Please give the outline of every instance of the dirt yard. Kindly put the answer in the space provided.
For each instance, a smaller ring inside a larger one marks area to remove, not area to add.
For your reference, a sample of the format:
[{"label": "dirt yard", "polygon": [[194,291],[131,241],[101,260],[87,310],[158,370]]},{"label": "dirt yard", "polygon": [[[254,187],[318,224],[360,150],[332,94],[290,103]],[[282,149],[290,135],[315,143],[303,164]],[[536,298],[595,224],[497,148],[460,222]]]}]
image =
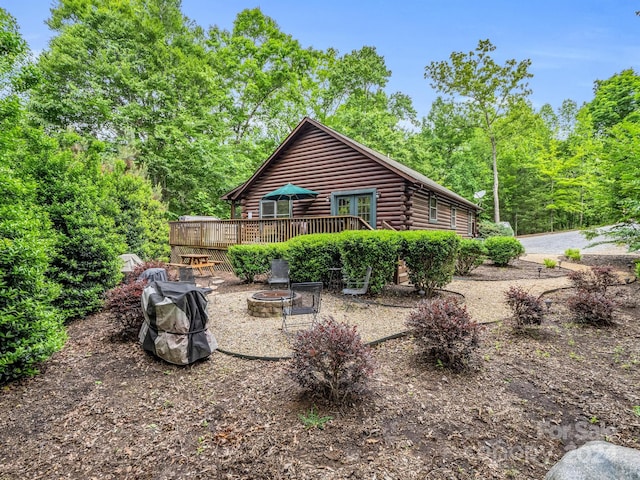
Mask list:
[{"label": "dirt yard", "polygon": [[[283,479],[539,479],[568,450],[594,439],[605,439],[625,447],[640,448],[640,399],[640,288],[637,283],[614,288],[619,302],[615,326],[603,330],[574,325],[564,306],[567,291],[552,292],[553,303],[542,327],[532,336],[516,335],[502,322],[487,324],[482,338],[480,371],[458,375],[422,362],[411,338],[393,339],[374,348],[377,370],[371,381],[371,393],[356,404],[333,407],[308,397],[284,374],[285,362],[248,361],[215,353],[211,358],[188,367],[173,366],[146,354],[136,343],[113,342],[109,315],[100,314],[69,325],[69,340],[65,348],[44,365],[40,376],[4,386],[0,398],[0,479]],[[519,261],[507,270],[486,265],[477,270],[469,282],[537,278],[537,265]],[[320,428],[306,427],[301,420],[313,410],[321,417],[332,417]],[[256,289],[228,278],[219,291],[223,293]],[[386,293],[390,300],[418,301],[411,292],[392,289]],[[623,257],[607,257],[606,261],[626,270],[627,259]],[[601,257],[585,257],[585,263],[604,263]],[[500,300],[487,297],[487,304]]]}]

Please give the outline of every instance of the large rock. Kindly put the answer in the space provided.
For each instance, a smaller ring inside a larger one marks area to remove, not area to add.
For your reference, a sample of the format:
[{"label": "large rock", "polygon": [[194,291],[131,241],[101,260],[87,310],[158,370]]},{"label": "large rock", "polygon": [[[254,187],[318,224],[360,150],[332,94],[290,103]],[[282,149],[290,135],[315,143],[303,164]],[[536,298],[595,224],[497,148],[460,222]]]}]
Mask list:
[{"label": "large rock", "polygon": [[578,448],[567,453],[545,476],[545,480],[640,480],[640,451],[633,449],[619,446],[603,441],[591,441]]}]

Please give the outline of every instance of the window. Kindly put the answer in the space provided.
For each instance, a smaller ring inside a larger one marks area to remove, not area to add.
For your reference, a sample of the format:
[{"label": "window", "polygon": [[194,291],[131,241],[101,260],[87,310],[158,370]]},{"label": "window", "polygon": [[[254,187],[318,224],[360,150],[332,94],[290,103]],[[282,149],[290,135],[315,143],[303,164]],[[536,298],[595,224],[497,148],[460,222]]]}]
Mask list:
[{"label": "window", "polygon": [[434,195],[430,196],[429,205],[429,222],[432,223],[437,223],[437,216],[438,212],[437,203],[437,199]]},{"label": "window", "polygon": [[290,218],[290,200],[280,200],[276,201],[266,200],[262,200],[260,204],[260,218]]},{"label": "window", "polygon": [[469,236],[473,236],[474,234],[474,213],[471,211],[469,211],[468,214],[468,234]]},{"label": "window", "polygon": [[457,211],[456,207],[451,206],[451,213],[450,224],[451,228],[455,230],[456,229]]}]

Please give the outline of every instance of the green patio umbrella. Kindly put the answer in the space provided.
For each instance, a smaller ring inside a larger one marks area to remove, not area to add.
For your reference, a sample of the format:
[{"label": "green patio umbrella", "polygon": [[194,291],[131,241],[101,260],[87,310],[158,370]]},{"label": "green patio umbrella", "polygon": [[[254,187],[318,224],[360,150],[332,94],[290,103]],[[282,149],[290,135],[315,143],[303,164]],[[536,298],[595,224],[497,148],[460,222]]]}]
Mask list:
[{"label": "green patio umbrella", "polygon": [[291,183],[285,185],[261,197],[265,200],[271,200],[275,201],[280,200],[300,200],[314,198],[318,195],[318,193],[308,189],[297,186]]}]

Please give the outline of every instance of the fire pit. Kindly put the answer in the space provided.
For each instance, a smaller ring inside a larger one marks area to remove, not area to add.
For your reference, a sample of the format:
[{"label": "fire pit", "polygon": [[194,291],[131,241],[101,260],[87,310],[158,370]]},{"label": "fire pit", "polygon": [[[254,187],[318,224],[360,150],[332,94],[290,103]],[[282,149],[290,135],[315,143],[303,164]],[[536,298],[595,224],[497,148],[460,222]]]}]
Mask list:
[{"label": "fire pit", "polygon": [[[292,300],[289,290],[267,290],[255,293],[247,299],[247,305],[249,316],[268,318],[266,317],[281,317],[283,304],[290,307]],[[293,299],[293,304],[298,304],[300,300],[299,295]]]}]

